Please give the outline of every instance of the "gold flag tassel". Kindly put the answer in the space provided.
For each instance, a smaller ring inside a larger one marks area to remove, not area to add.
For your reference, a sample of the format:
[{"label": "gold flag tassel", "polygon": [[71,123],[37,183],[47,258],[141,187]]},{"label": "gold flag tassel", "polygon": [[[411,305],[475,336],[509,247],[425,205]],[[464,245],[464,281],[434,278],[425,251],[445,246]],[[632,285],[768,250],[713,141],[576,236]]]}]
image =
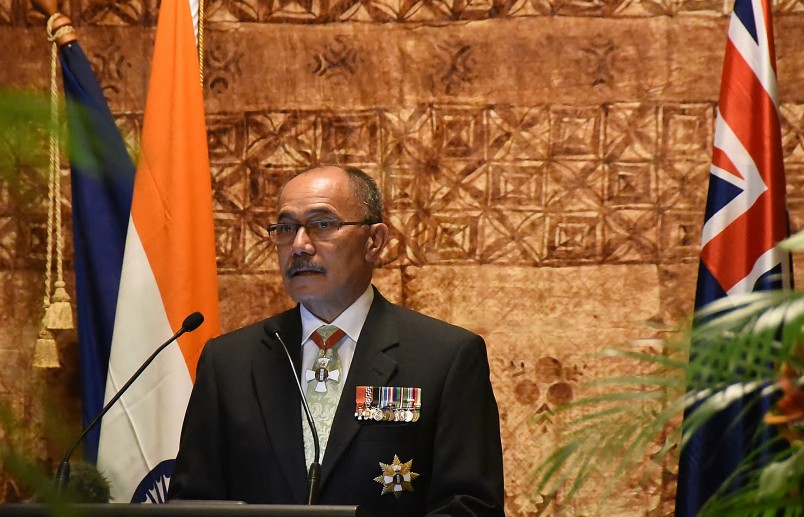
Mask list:
[{"label": "gold flag tassel", "polygon": [[47,329],[43,327],[40,331],[35,346],[32,366],[36,368],[59,368],[60,366],[56,343],[51,332]]},{"label": "gold flag tassel", "polygon": [[[74,328],[72,310],[63,278],[63,237],[61,225],[61,208],[58,109],[58,92],[56,78],[57,44],[55,40],[75,31],[67,18],[56,12],[47,21],[47,39],[52,42],[51,53],[50,98],[51,123],[49,147],[48,194],[47,238],[45,277],[45,293],[43,301],[44,314],[39,334],[35,344],[33,362],[34,368],[56,368],[60,366],[56,342],[50,330]],[[56,254],[56,275],[55,290],[51,296],[54,246]],[[54,34],[54,22],[60,18],[58,26]]]},{"label": "gold flag tassel", "polygon": [[[50,182],[54,193],[51,199],[53,209],[48,224],[50,228],[51,223],[55,228],[56,277],[55,288],[46,315],[46,327],[50,330],[65,330],[74,328],[72,308],[63,277],[63,250],[64,242],[62,228],[61,211],[62,199],[60,189],[60,173],[58,127],[58,92],[56,78],[56,66],[58,47],[56,39],[67,33],[74,32],[74,28],[70,25],[68,20],[59,13],[55,13],[48,19],[47,28],[48,41],[52,42],[51,57],[51,121],[54,129],[51,133],[50,160]],[[62,23],[54,30],[56,20]],[[48,235],[53,235],[49,230]]]},{"label": "gold flag tassel", "polygon": [[69,296],[64,286],[64,281],[57,281],[55,284],[55,289],[49,306],[46,313],[47,323],[47,328],[53,330],[65,330],[74,328],[73,314]]}]

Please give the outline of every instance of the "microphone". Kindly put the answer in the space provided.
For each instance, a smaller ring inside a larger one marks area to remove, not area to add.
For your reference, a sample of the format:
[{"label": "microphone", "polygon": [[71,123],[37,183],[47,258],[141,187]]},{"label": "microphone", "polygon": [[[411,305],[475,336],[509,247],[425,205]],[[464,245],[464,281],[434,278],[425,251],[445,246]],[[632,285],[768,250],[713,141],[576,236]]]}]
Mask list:
[{"label": "microphone", "polygon": [[288,348],[284,341],[277,330],[273,328],[266,328],[269,333],[273,334],[283,347],[289,362],[292,369],[293,376],[300,394],[302,403],[311,432],[313,440],[314,450],[314,457],[313,461],[310,465],[308,473],[308,496],[307,505],[313,505],[317,503],[321,467],[320,462],[320,442],[316,427],[302,386]]},{"label": "microphone", "polygon": [[82,431],[78,437],[69,448],[64,456],[62,461],[57,470],[55,484],[58,491],[63,492],[66,488],[70,478],[70,458],[75,449],[80,443],[89,431],[93,429],[100,420],[150,364],[162,350],[185,333],[194,331],[204,322],[204,316],[199,312],[194,312],[185,318],[180,329],[169,339],[155,350],[151,355],[128,380],[122,387],[93,419]]}]

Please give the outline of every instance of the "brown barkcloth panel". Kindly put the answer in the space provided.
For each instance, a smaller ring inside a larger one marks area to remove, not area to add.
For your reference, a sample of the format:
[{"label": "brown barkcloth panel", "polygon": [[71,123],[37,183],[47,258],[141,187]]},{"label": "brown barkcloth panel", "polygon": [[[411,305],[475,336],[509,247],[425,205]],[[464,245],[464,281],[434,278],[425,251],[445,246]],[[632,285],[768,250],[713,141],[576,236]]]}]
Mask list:
[{"label": "brown barkcloth panel", "polygon": [[[555,408],[592,393],[586,382],[609,374],[634,373],[634,364],[601,360],[600,351],[635,338],[658,337],[647,323],[683,323],[692,309],[707,178],[728,17],[722,1],[677,1],[486,0],[468,1],[208,0],[205,39],[205,91],[223,328],[231,330],[289,306],[265,227],[274,220],[276,188],[293,173],[317,162],[353,163],[376,177],[384,193],[391,241],[374,281],[391,300],[469,328],[485,336],[502,420],[506,474],[506,512],[513,517],[539,515],[544,504],[528,473],[560,439],[567,415],[554,415]],[[41,303],[45,245],[46,183],[37,167],[47,155],[43,144],[0,178],[0,308],[4,330],[0,335],[0,398],[10,402],[15,415],[32,421],[21,440],[47,464],[60,454],[65,438],[39,440],[45,433],[43,394],[65,407],[69,437],[78,425],[77,353],[74,334],[60,337],[64,372],[44,378],[29,369]],[[132,154],[138,148],[157,11],[156,0],[69,0],[63,9],[76,22],[83,48],[91,61]],[[793,230],[804,226],[804,8],[796,0],[774,2],[782,132]],[[21,0],[0,0],[0,85],[46,91],[49,55],[41,19]],[[666,515],[673,510],[675,464],[645,461],[643,477],[607,501],[606,515]],[[589,494],[571,501],[566,515],[590,515],[605,481],[598,480]],[[73,290],[68,196],[65,217],[68,289]],[[23,497],[0,469],[0,494],[5,502]],[[801,286],[804,265],[796,267]],[[70,186],[66,166],[62,185]]]}]

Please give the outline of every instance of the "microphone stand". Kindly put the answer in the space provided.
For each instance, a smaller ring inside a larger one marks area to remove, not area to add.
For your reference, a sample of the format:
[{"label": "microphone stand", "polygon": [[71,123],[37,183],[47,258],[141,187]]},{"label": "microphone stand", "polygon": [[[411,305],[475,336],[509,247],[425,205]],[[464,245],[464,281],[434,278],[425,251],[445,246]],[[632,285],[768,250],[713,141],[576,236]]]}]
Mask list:
[{"label": "microphone stand", "polygon": [[320,443],[317,431],[305,394],[298,377],[297,372],[288,348],[277,330],[272,329],[270,330],[282,346],[293,370],[293,376],[300,394],[307,421],[311,431],[313,439],[314,451],[314,459],[309,468],[308,475],[308,496],[307,505],[314,505],[317,503],[321,468],[320,461]]},{"label": "microphone stand", "polygon": [[65,490],[70,478],[70,459],[74,451],[86,435],[101,419],[120,398],[140,375],[145,370],[161,351],[185,333],[195,330],[204,320],[203,315],[199,312],[194,312],[185,319],[180,330],[164,343],[158,347],[93,419],[83,430],[64,455],[63,459],[56,472],[55,483],[57,491],[62,492]]}]

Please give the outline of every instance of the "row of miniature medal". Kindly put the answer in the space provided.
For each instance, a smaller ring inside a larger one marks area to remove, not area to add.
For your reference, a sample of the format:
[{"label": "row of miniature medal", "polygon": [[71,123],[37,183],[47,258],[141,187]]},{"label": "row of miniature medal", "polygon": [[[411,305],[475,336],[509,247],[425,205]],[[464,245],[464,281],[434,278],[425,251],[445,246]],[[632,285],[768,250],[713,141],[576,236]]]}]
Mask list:
[{"label": "row of miniature medal", "polygon": [[359,420],[390,421],[399,422],[417,422],[420,416],[421,404],[421,388],[405,387],[394,387],[382,386],[378,387],[368,386],[358,386],[356,390],[356,402],[355,417]]}]

